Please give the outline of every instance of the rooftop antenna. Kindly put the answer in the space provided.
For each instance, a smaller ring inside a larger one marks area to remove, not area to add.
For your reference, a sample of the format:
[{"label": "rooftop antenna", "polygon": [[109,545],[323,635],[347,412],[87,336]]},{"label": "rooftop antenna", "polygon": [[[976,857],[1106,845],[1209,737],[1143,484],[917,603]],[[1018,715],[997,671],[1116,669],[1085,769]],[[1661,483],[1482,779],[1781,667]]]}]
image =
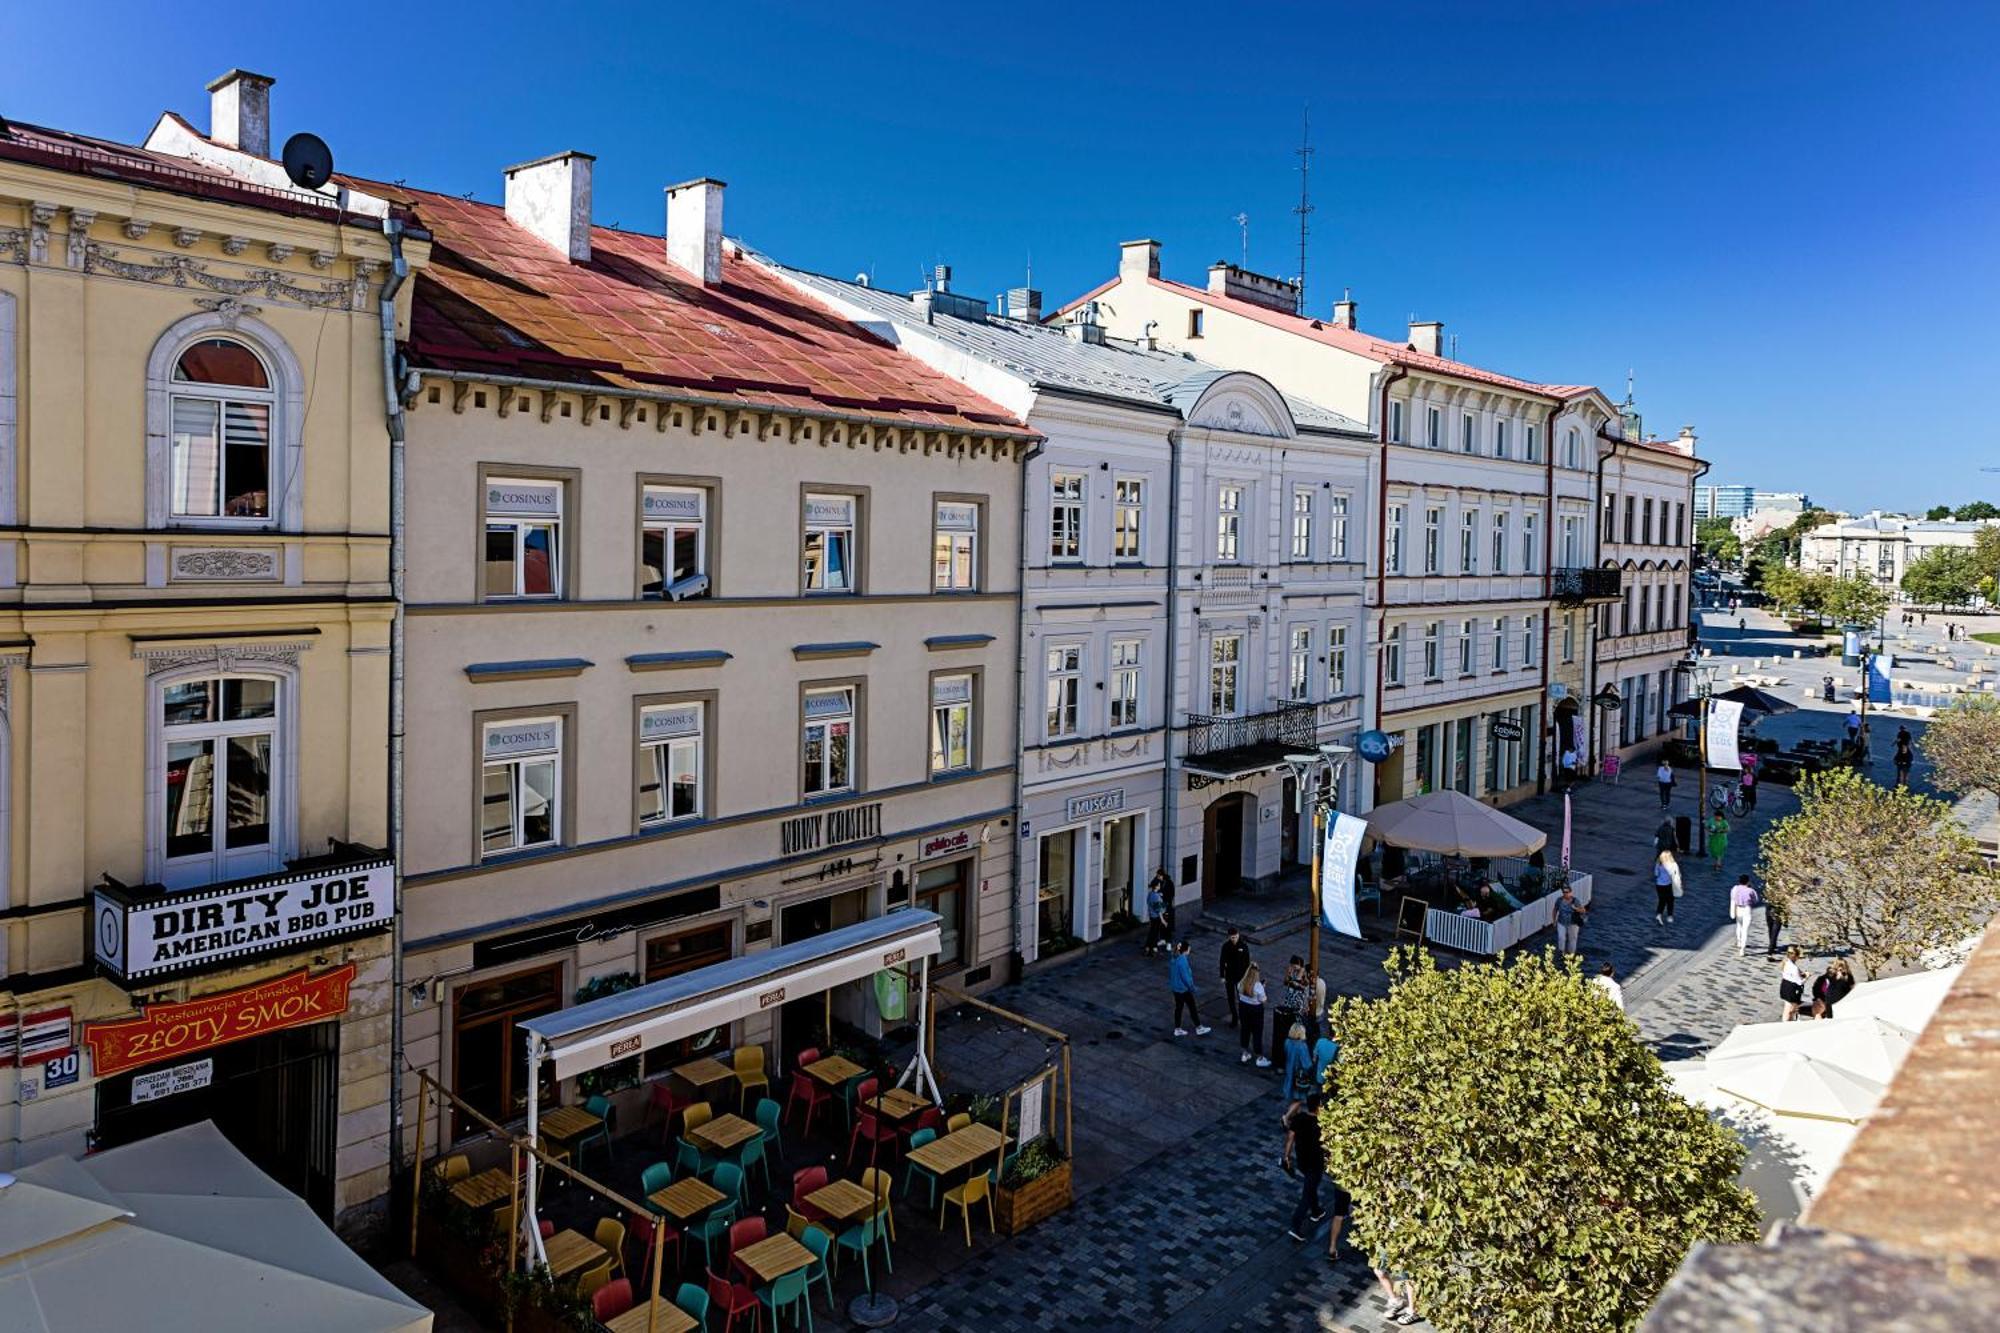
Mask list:
[{"label": "rooftop antenna", "polygon": [[1248,270],[1248,239],[1249,215],[1244,212],[1239,212],[1233,219],[1239,226],[1241,233],[1241,267]]},{"label": "rooftop antenna", "polygon": [[1309,182],[1310,164],[1313,151],[1310,142],[1310,110],[1309,103],[1303,109],[1302,142],[1297,154],[1300,160],[1301,186],[1300,201],[1294,210],[1299,220],[1299,248],[1297,314],[1303,315],[1306,308],[1305,294],[1307,263],[1308,217],[1314,210],[1309,197]]}]

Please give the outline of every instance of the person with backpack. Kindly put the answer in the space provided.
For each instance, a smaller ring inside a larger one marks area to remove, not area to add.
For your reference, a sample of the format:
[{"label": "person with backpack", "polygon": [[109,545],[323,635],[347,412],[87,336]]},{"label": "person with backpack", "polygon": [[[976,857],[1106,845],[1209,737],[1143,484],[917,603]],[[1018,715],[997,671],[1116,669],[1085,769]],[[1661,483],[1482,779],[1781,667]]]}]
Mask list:
[{"label": "person with backpack", "polygon": [[1292,955],[1281,985],[1280,997],[1273,1015],[1272,1048],[1274,1053],[1281,1051],[1293,1026],[1300,1023],[1311,1003],[1311,993],[1306,982],[1304,960],[1298,955]]},{"label": "person with backpack", "polygon": [[1899,787],[1907,787],[1914,756],[1912,737],[1907,727],[1899,727],[1894,744],[1893,760],[1895,772],[1895,785]]},{"label": "person with backpack", "polygon": [[1195,1036],[1207,1035],[1212,1029],[1208,1026],[1201,1024],[1194,993],[1194,978],[1189,944],[1184,940],[1171,947],[1168,973],[1169,987],[1174,999],[1174,1037],[1188,1036],[1187,1029],[1181,1025],[1181,1014],[1184,1006],[1193,1023]]},{"label": "person with backpack", "polygon": [[1313,1080],[1314,1063],[1303,1023],[1293,1022],[1284,1045],[1284,1068],[1282,1092],[1287,1097],[1303,1099],[1316,1090]]}]

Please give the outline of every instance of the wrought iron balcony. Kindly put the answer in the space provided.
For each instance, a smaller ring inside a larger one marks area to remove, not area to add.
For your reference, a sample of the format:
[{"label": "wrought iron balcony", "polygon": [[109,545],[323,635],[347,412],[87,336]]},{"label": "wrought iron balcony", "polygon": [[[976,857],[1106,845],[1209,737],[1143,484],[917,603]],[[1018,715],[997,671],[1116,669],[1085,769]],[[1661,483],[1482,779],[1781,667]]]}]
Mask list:
[{"label": "wrought iron balcony", "polygon": [[1269,712],[1246,716],[1190,715],[1187,730],[1188,746],[1184,760],[1191,788],[1284,767],[1286,754],[1312,750],[1317,741],[1318,706],[1310,704],[1291,704]]},{"label": "wrought iron balcony", "polygon": [[1623,596],[1622,571],[1617,568],[1581,567],[1557,567],[1552,572],[1552,595],[1563,604],[1572,606],[1595,601],[1616,601]]}]

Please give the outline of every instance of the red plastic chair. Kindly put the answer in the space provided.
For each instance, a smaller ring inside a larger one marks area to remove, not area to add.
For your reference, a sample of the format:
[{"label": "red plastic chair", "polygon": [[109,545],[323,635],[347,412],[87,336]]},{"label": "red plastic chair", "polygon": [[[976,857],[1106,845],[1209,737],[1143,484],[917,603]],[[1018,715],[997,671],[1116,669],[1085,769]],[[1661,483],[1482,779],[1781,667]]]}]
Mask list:
[{"label": "red plastic chair", "polygon": [[805,1167],[793,1173],[792,1207],[810,1220],[817,1222],[825,1220],[825,1213],[806,1202],[806,1196],[826,1186],[830,1178],[827,1168],[823,1166]]},{"label": "red plastic chair", "polygon": [[722,1313],[726,1319],[722,1333],[730,1333],[738,1316],[749,1312],[753,1322],[753,1330],[761,1330],[761,1305],[755,1293],[749,1286],[710,1271],[706,1276],[706,1290],[710,1300],[710,1313]]},{"label": "red plastic chair", "polygon": [[851,1139],[847,1156],[848,1165],[852,1167],[857,1147],[865,1142],[870,1145],[869,1164],[873,1166],[885,1146],[892,1152],[900,1148],[900,1134],[894,1127],[880,1120],[876,1114],[867,1110],[860,1110]]},{"label": "red plastic chair", "polygon": [[732,1262],[735,1254],[742,1249],[766,1239],[768,1234],[766,1220],[760,1216],[752,1216],[738,1221],[730,1225],[726,1247],[727,1254]]},{"label": "red plastic chair", "polygon": [[[654,1251],[654,1231],[657,1220],[644,1214],[634,1214],[629,1218],[628,1228],[631,1239],[639,1245],[642,1259],[638,1274],[642,1284],[649,1273]],[[673,1264],[677,1270],[683,1259],[682,1249],[684,1240],[681,1230],[660,1220],[657,1224],[663,1231],[662,1245],[673,1252]]]},{"label": "red plastic chair", "polygon": [[822,1057],[819,1048],[806,1048],[797,1053],[794,1063],[794,1068],[800,1068],[815,1063]]},{"label": "red plastic chair", "polygon": [[832,1094],[814,1079],[802,1071],[795,1071],[792,1076],[784,1117],[789,1121],[794,1107],[803,1102],[805,1109],[804,1133],[810,1134],[814,1115],[833,1100]]},{"label": "red plastic chair", "polygon": [[674,1117],[694,1102],[692,1096],[685,1096],[675,1091],[669,1081],[663,1079],[650,1084],[651,1093],[647,1111],[649,1117],[657,1111],[660,1115],[660,1144],[664,1147],[670,1142]]},{"label": "red plastic chair", "polygon": [[620,1278],[612,1281],[599,1288],[592,1296],[593,1317],[601,1323],[607,1323],[633,1308],[634,1300],[631,1284],[627,1279]]},{"label": "red plastic chair", "polygon": [[941,1108],[932,1106],[925,1109],[911,1127],[911,1132],[927,1128],[932,1130],[941,1138],[947,1131],[946,1118]]}]

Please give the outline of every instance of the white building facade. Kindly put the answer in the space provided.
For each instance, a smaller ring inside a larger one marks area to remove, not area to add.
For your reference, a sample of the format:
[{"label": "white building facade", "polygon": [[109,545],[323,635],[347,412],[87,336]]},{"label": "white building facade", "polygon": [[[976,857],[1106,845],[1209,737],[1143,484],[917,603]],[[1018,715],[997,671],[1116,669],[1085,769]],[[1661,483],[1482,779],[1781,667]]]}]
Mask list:
[{"label": "white building facade", "polygon": [[1892,591],[1899,589],[1902,577],[1911,564],[1940,549],[1972,549],[1982,529],[2000,525],[2000,521],[1919,520],[1878,512],[1822,525],[1801,537],[1800,568],[1841,577],[1859,574]]},{"label": "white building facade", "polygon": [[1599,608],[1598,659],[1600,677],[1619,697],[1622,705],[1608,718],[1595,755],[1616,753],[1624,760],[1634,760],[1656,748],[1671,726],[1668,711],[1685,693],[1684,681],[1673,669],[1687,654],[1692,606],[1693,480],[1704,466],[1695,455],[1696,436],[1686,427],[1675,440],[1643,440],[1636,429],[1607,441],[1601,472],[1599,552],[1603,565],[1621,570],[1622,600]]}]

